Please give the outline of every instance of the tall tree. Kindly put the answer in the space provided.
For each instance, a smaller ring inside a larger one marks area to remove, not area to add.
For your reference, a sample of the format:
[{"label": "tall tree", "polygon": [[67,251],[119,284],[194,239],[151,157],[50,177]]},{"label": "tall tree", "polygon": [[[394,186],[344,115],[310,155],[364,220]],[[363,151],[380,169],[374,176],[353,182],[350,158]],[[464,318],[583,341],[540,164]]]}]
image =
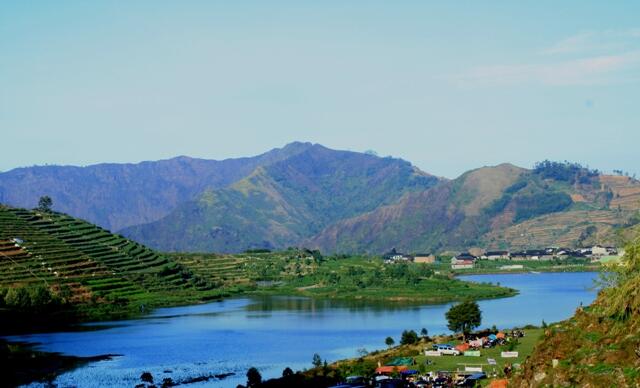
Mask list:
[{"label": "tall tree", "polygon": [[262,377],[260,373],[257,368],[253,367],[249,368],[246,375],[247,377],[247,387],[252,388],[250,387],[255,387],[261,384],[262,382]]},{"label": "tall tree", "polygon": [[388,347],[392,347],[395,343],[394,339],[390,336],[385,339],[385,343]]},{"label": "tall tree", "polygon": [[466,301],[451,307],[445,315],[448,322],[447,328],[454,332],[461,332],[465,341],[467,335],[481,324],[481,312],[478,305],[475,301]]},{"label": "tall tree", "polygon": [[50,211],[53,204],[51,197],[47,196],[41,196],[39,200],[37,209],[40,211],[44,212],[48,212]]},{"label": "tall tree", "polygon": [[322,360],[319,354],[315,353],[313,356],[312,363],[315,368],[318,368],[322,366]]}]

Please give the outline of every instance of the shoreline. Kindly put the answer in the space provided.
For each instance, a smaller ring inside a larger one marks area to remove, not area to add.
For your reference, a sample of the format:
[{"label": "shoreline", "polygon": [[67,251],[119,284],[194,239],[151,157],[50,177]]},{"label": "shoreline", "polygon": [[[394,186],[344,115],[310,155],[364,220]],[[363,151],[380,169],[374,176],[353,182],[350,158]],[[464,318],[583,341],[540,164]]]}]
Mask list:
[{"label": "shoreline", "polygon": [[556,268],[544,268],[526,269],[504,270],[470,271],[460,272],[462,271],[453,272],[456,278],[460,276],[481,275],[517,274],[525,274],[529,273],[533,274],[540,273],[585,273],[600,272],[602,267],[598,266],[589,267],[577,265],[579,266]]}]

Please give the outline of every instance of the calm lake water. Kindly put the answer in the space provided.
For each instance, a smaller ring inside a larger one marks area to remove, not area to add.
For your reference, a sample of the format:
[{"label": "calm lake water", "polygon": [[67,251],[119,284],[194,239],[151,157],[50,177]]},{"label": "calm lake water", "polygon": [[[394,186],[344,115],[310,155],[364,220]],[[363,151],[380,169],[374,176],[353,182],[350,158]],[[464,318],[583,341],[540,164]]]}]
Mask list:
[{"label": "calm lake water", "polygon": [[[245,374],[249,367],[256,366],[264,377],[277,377],[287,365],[295,370],[310,367],[313,354],[317,353],[329,361],[355,356],[358,349],[374,350],[385,347],[384,338],[391,336],[398,341],[402,330],[427,328],[430,334],[448,333],[444,314],[451,304],[410,307],[387,304],[352,304],[287,297],[233,299],[202,305],[161,309],[143,319],[115,322],[111,327],[94,331],[49,333],[6,337],[11,340],[39,343],[39,349],[80,356],[90,356],[104,354],[122,354],[113,360],[97,362],[62,375],[55,382],[61,386],[134,386],[143,371],[151,371],[157,383],[167,376],[177,381],[186,377],[233,372],[237,375],[224,380],[190,385],[196,386],[233,387],[246,381]],[[544,273],[538,274],[476,275],[462,277],[471,281],[496,283],[518,289],[520,294],[514,297],[480,302],[484,327],[496,326],[502,328],[557,321],[568,318],[581,303],[587,305],[596,297],[593,282],[597,273]]]}]

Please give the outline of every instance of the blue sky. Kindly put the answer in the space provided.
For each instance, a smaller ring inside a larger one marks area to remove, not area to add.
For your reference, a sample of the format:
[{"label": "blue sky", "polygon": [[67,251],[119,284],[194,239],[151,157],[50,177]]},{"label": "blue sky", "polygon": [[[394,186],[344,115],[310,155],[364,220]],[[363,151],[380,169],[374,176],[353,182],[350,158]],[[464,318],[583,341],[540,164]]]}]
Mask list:
[{"label": "blue sky", "polygon": [[640,139],[640,2],[541,1],[525,2],[386,2],[332,1],[315,2],[113,1],[12,2],[0,3],[0,171],[36,164],[90,164],[102,162],[135,162],[183,155],[217,159],[257,154],[296,140],[317,142],[333,148],[375,152],[405,158],[427,172],[450,177],[479,166],[510,162],[526,167],[542,159],[577,161],[602,170],[620,169],[640,174],[638,151]]}]

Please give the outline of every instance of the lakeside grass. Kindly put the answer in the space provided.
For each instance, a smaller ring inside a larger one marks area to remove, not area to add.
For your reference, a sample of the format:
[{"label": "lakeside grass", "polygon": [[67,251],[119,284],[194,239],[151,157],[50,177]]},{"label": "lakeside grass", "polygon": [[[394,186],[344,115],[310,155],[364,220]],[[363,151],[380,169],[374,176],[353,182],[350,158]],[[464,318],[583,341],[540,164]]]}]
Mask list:
[{"label": "lakeside grass", "polygon": [[[380,258],[367,256],[340,256],[322,257],[313,252],[301,250],[291,250],[282,252],[239,255],[189,254],[176,254],[171,257],[200,276],[211,276],[210,281],[223,281],[227,284],[237,284],[254,285],[246,289],[245,294],[256,295],[300,296],[323,299],[357,300],[364,301],[391,301],[401,303],[415,303],[432,304],[469,299],[487,299],[513,296],[517,294],[517,290],[489,284],[481,284],[462,281],[454,278],[452,273],[438,273],[428,264],[399,263],[385,266]],[[215,263],[220,263],[217,269]]]},{"label": "lakeside grass", "polygon": [[[426,371],[436,371],[447,370],[452,371],[459,370],[464,371],[464,365],[474,366],[482,364],[484,372],[491,372],[495,369],[496,373],[501,377],[504,366],[508,364],[522,364],[532,353],[535,346],[539,341],[545,330],[537,328],[523,330],[525,333],[525,337],[519,338],[518,343],[513,350],[518,352],[518,358],[501,358],[501,352],[508,349],[507,345],[486,349],[481,349],[481,357],[463,356],[451,356],[429,357],[422,355],[416,357],[416,364],[424,363],[428,360],[432,362],[430,365],[426,365]],[[496,366],[489,366],[487,359],[493,358],[496,362]],[[459,344],[458,340],[455,344]]]},{"label": "lakeside grass", "polygon": [[[457,345],[462,342],[459,337],[452,335],[421,339],[416,344],[400,345],[364,354],[360,357],[341,360],[329,364],[327,368],[314,369],[305,373],[308,380],[313,381],[315,377],[321,374],[330,377],[343,376],[356,375],[369,377],[374,375],[375,369],[380,365],[384,365],[398,357],[411,357],[415,363],[408,368],[417,370],[422,374],[443,371],[454,372],[459,371],[463,372],[465,365],[472,366],[482,366],[485,373],[489,376],[494,376],[498,378],[503,378],[505,365],[523,364],[532,354],[536,346],[544,334],[545,329],[534,327],[523,329],[525,336],[519,339],[512,347],[508,344],[480,350],[481,357],[462,356],[450,356],[428,357],[424,355],[424,349],[431,349],[433,344],[449,343]],[[513,350],[518,352],[518,358],[501,358],[501,351]],[[496,365],[488,365],[488,358],[496,360]],[[489,384],[490,378],[481,382],[484,387]]]}]

